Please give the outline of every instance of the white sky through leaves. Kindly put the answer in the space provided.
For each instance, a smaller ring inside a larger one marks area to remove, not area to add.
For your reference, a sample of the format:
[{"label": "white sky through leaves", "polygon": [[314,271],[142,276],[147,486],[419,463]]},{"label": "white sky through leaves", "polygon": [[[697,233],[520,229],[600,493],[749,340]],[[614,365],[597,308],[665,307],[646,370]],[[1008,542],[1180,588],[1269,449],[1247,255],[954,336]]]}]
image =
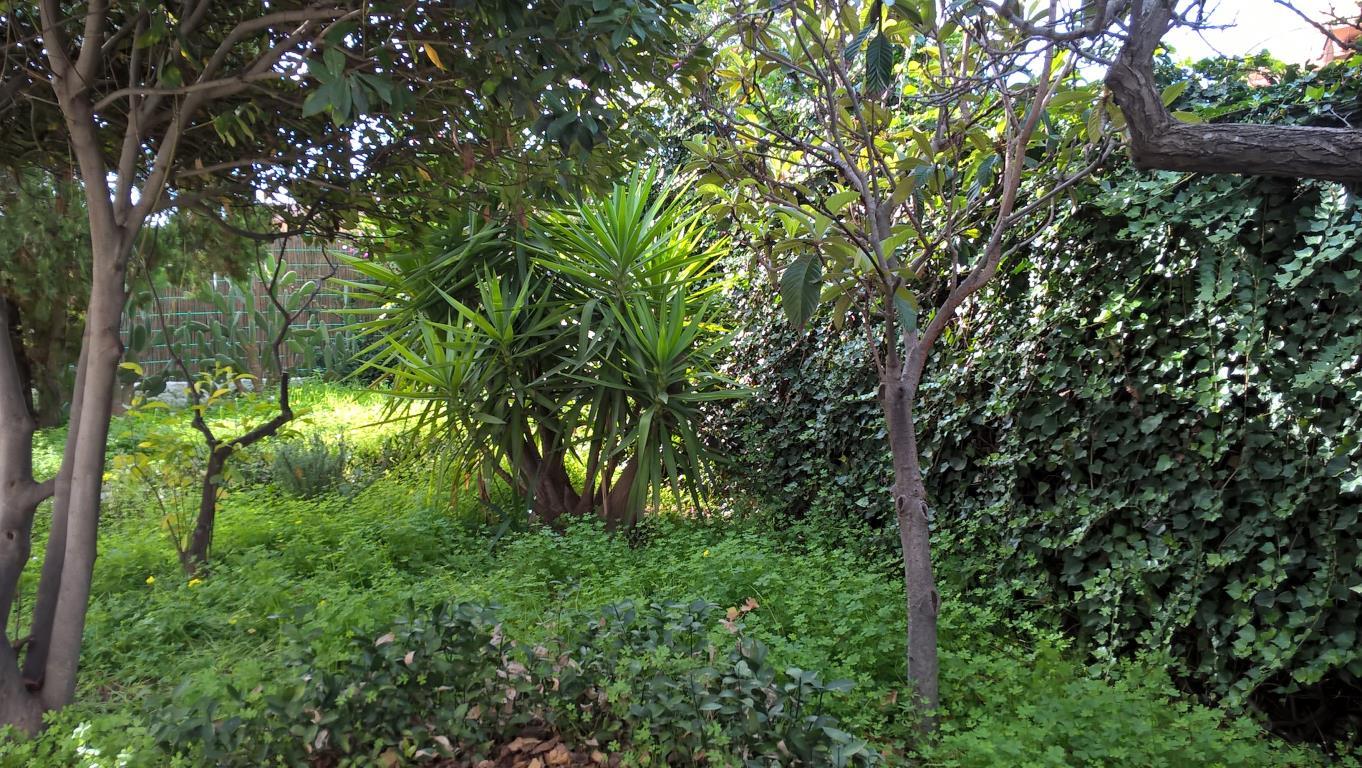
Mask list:
[{"label": "white sky through leaves", "polygon": [[[1290,10],[1271,0],[1217,0],[1211,18],[1213,24],[1227,26],[1222,29],[1210,29],[1200,32],[1184,29],[1176,29],[1165,38],[1165,42],[1175,49],[1177,59],[1199,59],[1216,55],[1241,56],[1266,50],[1282,61],[1294,63],[1303,63],[1315,58],[1322,52],[1326,38],[1317,30]],[[1341,15],[1356,18],[1358,5],[1347,0],[1294,0],[1295,7],[1322,21],[1332,17],[1331,9],[1337,7]]]}]

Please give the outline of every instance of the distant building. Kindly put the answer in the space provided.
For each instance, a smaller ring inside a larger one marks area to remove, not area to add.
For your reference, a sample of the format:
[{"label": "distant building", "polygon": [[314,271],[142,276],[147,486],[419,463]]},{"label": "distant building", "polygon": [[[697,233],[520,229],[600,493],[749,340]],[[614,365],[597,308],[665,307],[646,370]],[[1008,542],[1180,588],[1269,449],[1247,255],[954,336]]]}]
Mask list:
[{"label": "distant building", "polygon": [[1329,34],[1325,36],[1323,51],[1311,62],[1322,66],[1341,58],[1352,56],[1358,52],[1359,44],[1358,38],[1362,33],[1362,13],[1356,22],[1347,24],[1336,24],[1342,20],[1342,16],[1329,20],[1336,25],[1329,26]]}]

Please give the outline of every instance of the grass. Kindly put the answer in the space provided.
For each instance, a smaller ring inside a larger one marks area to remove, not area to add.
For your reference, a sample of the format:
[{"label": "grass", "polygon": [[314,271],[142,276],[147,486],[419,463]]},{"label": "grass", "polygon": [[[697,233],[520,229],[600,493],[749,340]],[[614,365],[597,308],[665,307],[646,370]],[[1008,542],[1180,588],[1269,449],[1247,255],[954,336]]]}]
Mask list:
[{"label": "grass", "polygon": [[[226,698],[229,690],[272,690],[287,673],[285,660],[302,635],[322,661],[353,655],[352,636],[375,636],[412,608],[461,600],[497,606],[507,634],[526,644],[549,641],[577,616],[620,601],[708,600],[722,607],[756,604],[745,618],[746,633],[766,643],[777,663],[855,682],[854,689],[828,703],[843,728],[870,740],[893,762],[949,766],[1118,766],[1313,765],[1319,756],[1269,740],[1251,719],[1204,707],[1181,697],[1155,665],[1135,663],[1089,671],[1059,632],[1042,619],[1010,620],[949,594],[942,615],[943,716],[940,739],[928,744],[917,738],[902,678],[903,596],[894,561],[871,548],[848,546],[867,534],[845,523],[805,522],[781,528],[760,514],[702,519],[657,518],[629,537],[611,535],[589,522],[558,532],[493,527],[472,498],[451,510],[442,491],[432,491],[428,467],[391,468],[384,456],[389,427],[364,427],[378,419],[378,396],[316,385],[299,389],[298,401],[310,409],[295,434],[343,435],[356,458],[351,492],[306,500],[289,497],[265,481],[269,449],[242,459],[246,469],[222,502],[210,574],[191,581],[182,574],[146,489],[115,480],[102,530],[77,704],[56,715],[42,740],[0,747],[0,765],[162,766],[198,764],[192,755],[172,756],[153,748],[148,727],[167,716],[164,703],[176,688]],[[116,450],[134,450],[148,431],[188,429],[183,414],[161,412],[120,416],[110,439]],[[61,434],[45,434],[39,453],[50,471]]]}]

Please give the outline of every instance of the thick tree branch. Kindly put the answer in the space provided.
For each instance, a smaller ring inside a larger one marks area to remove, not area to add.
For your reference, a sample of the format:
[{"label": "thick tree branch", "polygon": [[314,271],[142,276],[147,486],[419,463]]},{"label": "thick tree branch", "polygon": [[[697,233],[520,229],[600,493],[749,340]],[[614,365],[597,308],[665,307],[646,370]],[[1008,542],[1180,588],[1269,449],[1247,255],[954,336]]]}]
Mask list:
[{"label": "thick tree branch", "polygon": [[1171,28],[1175,17],[1172,0],[1147,0],[1132,11],[1129,36],[1105,80],[1123,114],[1129,127],[1131,159],[1138,168],[1205,173],[1230,173],[1317,179],[1355,184],[1362,183],[1362,131],[1324,127],[1243,124],[1190,124],[1174,118],[1165,107],[1153,73],[1153,54],[1164,34]]}]

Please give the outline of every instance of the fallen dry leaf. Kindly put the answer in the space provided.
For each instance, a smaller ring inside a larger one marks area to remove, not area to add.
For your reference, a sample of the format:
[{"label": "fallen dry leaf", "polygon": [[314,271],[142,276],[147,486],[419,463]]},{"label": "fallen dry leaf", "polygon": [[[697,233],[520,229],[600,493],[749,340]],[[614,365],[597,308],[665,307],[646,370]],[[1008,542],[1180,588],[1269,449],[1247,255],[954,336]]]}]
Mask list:
[{"label": "fallen dry leaf", "polygon": [[533,755],[542,754],[552,749],[556,746],[562,746],[555,740],[547,740],[542,742],[529,752]]}]

